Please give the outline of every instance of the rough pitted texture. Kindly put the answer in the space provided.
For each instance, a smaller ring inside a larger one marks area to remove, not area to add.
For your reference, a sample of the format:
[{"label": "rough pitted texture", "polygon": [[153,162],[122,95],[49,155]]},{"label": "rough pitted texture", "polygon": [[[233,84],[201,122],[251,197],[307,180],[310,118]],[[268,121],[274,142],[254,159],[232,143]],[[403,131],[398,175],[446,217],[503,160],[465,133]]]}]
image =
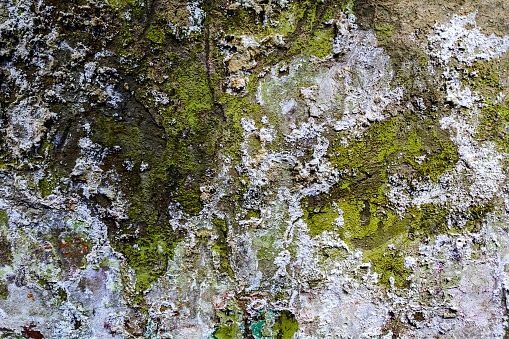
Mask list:
[{"label": "rough pitted texture", "polygon": [[509,2],[501,0],[430,0],[280,1],[69,0],[0,0],[0,338],[212,338],[216,339],[367,338],[505,338],[509,336],[509,175]]}]

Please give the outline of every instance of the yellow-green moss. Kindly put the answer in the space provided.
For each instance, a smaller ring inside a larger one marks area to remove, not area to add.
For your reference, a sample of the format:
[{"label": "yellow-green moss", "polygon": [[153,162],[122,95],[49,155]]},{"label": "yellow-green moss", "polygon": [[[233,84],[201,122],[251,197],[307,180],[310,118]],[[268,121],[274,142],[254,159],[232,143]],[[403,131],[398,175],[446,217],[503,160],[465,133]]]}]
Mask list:
[{"label": "yellow-green moss", "polygon": [[219,100],[225,109],[228,124],[222,132],[222,140],[228,154],[235,159],[240,160],[240,145],[243,140],[242,127],[240,123],[242,116],[248,116],[255,119],[259,116],[261,117],[260,107],[251,103],[247,97],[241,98],[237,96],[228,94],[222,94]]},{"label": "yellow-green moss", "polygon": [[497,69],[497,61],[475,61],[472,65],[466,68],[466,72],[461,73],[461,78],[462,82],[470,87],[475,90],[479,90],[485,87],[490,87],[495,90],[498,91],[502,90],[503,88],[499,80],[499,69]]},{"label": "yellow-green moss", "polygon": [[260,211],[258,210],[249,210],[245,218],[245,220],[248,220],[252,218],[260,218]]},{"label": "yellow-green moss", "polygon": [[160,44],[161,45],[165,43],[165,38],[164,31],[159,28],[158,26],[154,25],[150,25],[147,31],[146,36],[148,40],[156,44]]},{"label": "yellow-green moss", "polygon": [[509,101],[506,100],[500,103],[492,105],[482,108],[480,116],[480,122],[477,131],[477,137],[482,140],[487,140],[496,142],[502,150],[506,152],[509,151]]},{"label": "yellow-green moss", "polygon": [[218,339],[233,339],[242,338],[244,332],[243,315],[242,311],[237,304],[233,299],[229,299],[226,306],[221,309],[216,309],[216,315],[219,321],[219,325],[218,326],[211,336],[211,338]]},{"label": "yellow-green moss", "polygon": [[220,273],[228,275],[230,278],[234,279],[234,275],[229,260],[231,253],[231,249],[229,245],[227,240],[228,236],[228,229],[227,225],[225,221],[217,218],[213,219],[213,223],[215,227],[215,231],[217,235],[216,241],[213,247],[213,249],[219,256],[220,265],[219,270]]},{"label": "yellow-green moss", "polygon": [[313,25],[315,21],[316,17],[316,13],[318,4],[318,2],[315,2],[314,4],[310,6],[310,8],[307,13],[307,17],[306,21],[307,21],[306,25],[306,29],[307,31],[311,31],[313,29]]},{"label": "yellow-green moss", "polygon": [[134,6],[138,4],[138,0],[104,0],[107,4],[113,8],[117,9],[121,9],[129,5],[130,5]]},{"label": "yellow-green moss", "polygon": [[9,221],[8,215],[6,211],[2,209],[0,209],[0,227],[3,227],[8,226],[8,219]]},{"label": "yellow-green moss", "polygon": [[[196,53],[201,47],[188,50],[189,54],[185,58],[171,53],[160,54],[154,62],[159,64],[161,73],[167,75],[167,81],[158,80],[153,68],[144,60],[140,61],[136,70],[138,87],[134,87],[136,99],[151,115],[144,118],[150,121],[156,119],[158,124],[140,124],[103,116],[96,121],[94,134],[100,143],[110,147],[119,146],[119,152],[109,157],[126,181],[126,198],[130,204],[128,212],[130,220],[114,231],[115,236],[110,237],[116,249],[127,257],[129,265],[135,270],[137,277],[135,302],[141,303],[142,291],[149,287],[151,282],[166,271],[167,261],[173,258],[174,248],[182,238],[182,234],[174,231],[168,225],[169,216],[168,205],[175,202],[188,215],[198,215],[203,207],[200,197],[200,187],[206,179],[208,171],[216,167],[219,151],[238,157],[242,135],[240,120],[245,108],[250,109],[251,105],[242,98],[225,95],[217,99],[215,89],[221,79],[216,75],[207,73],[207,68]],[[233,272],[229,264],[229,248],[226,241],[226,232],[220,229],[221,237],[212,249],[219,253],[221,271],[233,278]],[[157,29],[158,25],[154,24],[147,30],[147,38],[160,46],[164,45],[163,34]],[[156,88],[159,93],[163,93],[169,99],[162,102],[155,99],[153,91],[146,88]],[[131,163],[133,169],[127,170],[126,162]],[[145,171],[140,169],[142,163],[147,165]]]},{"label": "yellow-green moss", "polygon": [[299,327],[298,323],[294,315],[289,311],[283,310],[274,328],[275,337],[279,339],[289,339],[293,338],[294,334],[298,331]]},{"label": "yellow-green moss", "polygon": [[0,299],[7,299],[8,295],[9,297],[9,292],[8,288],[7,283],[6,283],[1,280],[0,281]]},{"label": "yellow-green moss", "polygon": [[157,226],[149,225],[139,237],[132,242],[120,247],[122,253],[128,258],[129,266],[135,270],[136,274],[136,289],[141,292],[147,289],[150,285],[152,281],[166,272],[168,260],[173,259],[174,250],[179,240],[178,236],[172,231],[170,227],[163,229]]},{"label": "yellow-green moss", "polygon": [[300,53],[311,56],[312,55],[317,57],[322,58],[330,54],[332,49],[334,35],[335,35],[333,27],[328,29],[316,30],[313,35],[309,37],[307,43],[302,40],[301,38],[297,38],[292,47],[289,51],[290,54],[295,54]]},{"label": "yellow-green moss", "polygon": [[399,288],[408,288],[410,284],[407,278],[412,274],[412,270],[405,268],[404,263],[404,257],[401,252],[394,250],[388,250],[381,253],[376,253],[377,255],[372,254],[371,259],[374,269],[379,275],[378,279],[379,283],[388,288],[391,288],[390,277],[394,277],[394,287]]},{"label": "yellow-green moss", "polygon": [[[396,174],[403,178],[415,179],[429,177],[435,182],[441,173],[454,166],[458,159],[455,146],[430,117],[419,121],[408,114],[370,125],[361,138],[351,139],[345,144],[345,137],[341,135],[331,143],[329,150],[329,159],[340,173],[340,180],[329,193],[303,200],[304,218],[313,236],[326,230],[335,232],[344,239],[347,244],[364,250],[366,260],[372,260],[374,267],[381,275],[381,283],[387,286],[391,275],[395,278],[397,287],[407,286],[405,278],[410,274],[403,266],[403,259],[396,255],[392,260],[382,255],[387,251],[387,243],[392,240],[409,237],[428,237],[436,234],[450,232],[446,220],[448,213],[445,207],[431,205],[408,209],[405,217],[401,217],[392,208],[390,202],[386,196],[389,175]],[[343,221],[343,228],[338,228],[334,223],[340,210]],[[337,207],[336,211],[331,208],[334,203]]]},{"label": "yellow-green moss", "polygon": [[379,40],[387,42],[391,40],[393,27],[389,25],[380,25],[375,27],[375,32]]},{"label": "yellow-green moss", "polygon": [[[66,177],[65,173],[64,173],[60,167],[54,166],[50,162],[49,166],[45,166],[44,173],[44,177],[38,181],[39,194],[44,198],[51,194],[53,190],[59,187],[63,190],[67,189],[69,185],[63,183],[61,179]],[[44,139],[38,151],[39,154],[42,155],[43,159],[51,159],[53,155],[54,148],[52,144],[48,139]]]},{"label": "yellow-green moss", "polygon": [[302,207],[304,212],[304,217],[307,222],[309,229],[310,233],[314,236],[319,235],[325,231],[331,231],[338,230],[337,224],[335,226],[335,220],[340,216],[333,208],[330,203],[324,206],[319,209],[315,207],[308,207],[308,199],[303,199],[302,203]]},{"label": "yellow-green moss", "polygon": [[[111,155],[109,161],[116,161],[118,171],[125,177],[127,189],[125,193],[130,203],[128,214],[130,219],[127,224],[121,227],[122,233],[128,237],[122,240],[117,236],[112,237],[112,243],[116,249],[125,255],[131,268],[135,270],[137,276],[136,289],[140,293],[149,287],[152,281],[166,272],[167,262],[172,259],[174,249],[182,237],[178,232],[174,232],[167,224],[167,206],[161,212],[159,204],[164,205],[164,201],[169,202],[171,197],[165,195],[168,189],[179,185],[179,180],[168,175],[170,168],[167,164],[167,160],[156,154],[149,144],[138,126],[134,126],[126,122],[118,122],[113,118],[100,115],[94,126],[94,136],[100,143],[109,147],[120,146],[120,153]],[[131,161],[134,167],[130,171],[126,171],[124,161]],[[149,164],[149,170],[141,173],[140,168],[142,162]],[[197,212],[183,201],[182,205],[192,212]],[[139,233],[135,234],[135,229],[129,225],[136,222]],[[155,178],[151,177],[153,168]],[[161,188],[163,184],[170,186]],[[158,175],[162,173],[166,175]]]}]

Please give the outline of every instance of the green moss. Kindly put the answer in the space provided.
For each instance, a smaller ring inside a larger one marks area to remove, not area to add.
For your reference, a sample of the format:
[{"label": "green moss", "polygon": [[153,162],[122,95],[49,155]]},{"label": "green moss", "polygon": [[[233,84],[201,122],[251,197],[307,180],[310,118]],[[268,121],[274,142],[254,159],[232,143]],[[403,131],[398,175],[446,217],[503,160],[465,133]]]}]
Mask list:
[{"label": "green moss", "polygon": [[[346,136],[341,135],[331,143],[329,158],[341,175],[339,182],[327,195],[311,196],[303,201],[304,218],[313,236],[325,231],[333,231],[344,239],[347,244],[364,250],[366,260],[372,260],[375,268],[381,275],[381,283],[387,286],[391,275],[395,278],[397,287],[407,286],[405,280],[409,273],[403,266],[403,259],[396,255],[394,262],[383,256],[387,251],[387,242],[410,237],[426,237],[453,231],[447,225],[448,210],[443,206],[425,205],[420,208],[409,208],[405,216],[401,217],[392,208],[386,194],[389,176],[395,174],[403,178],[416,179],[427,177],[436,182],[440,174],[454,166],[457,161],[456,148],[432,118],[418,120],[407,114],[370,125],[362,137],[348,140]],[[343,227],[337,227],[334,222],[340,215],[343,220]],[[336,211],[330,207],[336,204]]]},{"label": "green moss", "polygon": [[60,174],[57,168],[53,171],[48,171],[45,177],[38,182],[38,187],[40,191],[42,198],[44,198],[51,194],[52,194],[53,190],[60,187],[65,189],[69,186],[62,183],[60,179],[65,176],[61,172]]},{"label": "green moss", "polygon": [[226,151],[233,159],[240,160],[241,153],[240,150],[240,145],[243,140],[242,127],[240,123],[242,116],[248,116],[255,119],[259,116],[261,119],[261,114],[260,107],[251,103],[247,97],[241,98],[237,96],[226,94],[222,94],[219,100],[225,109],[226,113],[227,125],[223,131],[222,140],[222,144],[226,146]]},{"label": "green moss", "polygon": [[293,338],[294,334],[298,331],[299,327],[298,323],[294,315],[289,311],[282,311],[279,319],[274,328],[274,332],[276,332],[275,338],[282,339],[289,339]]},{"label": "green moss", "polygon": [[147,31],[146,35],[147,39],[153,43],[163,45],[165,42],[165,38],[164,31],[155,25],[150,25]]},{"label": "green moss", "polygon": [[422,148],[421,141],[420,137],[417,134],[417,130],[413,129],[415,130],[412,130],[409,136],[406,144],[406,148],[410,156],[416,157],[417,156],[421,155]]},{"label": "green moss", "polygon": [[312,36],[308,40],[306,44],[301,38],[297,38],[293,44],[293,47],[289,50],[288,54],[297,54],[301,53],[310,56],[315,56],[321,58],[325,57],[331,53],[333,43],[332,42],[335,34],[333,28],[328,29],[316,30]]},{"label": "green moss", "polygon": [[215,231],[217,235],[216,241],[213,247],[213,249],[219,256],[220,263],[219,272],[227,275],[232,279],[234,279],[234,274],[229,261],[229,257],[231,256],[231,249],[229,245],[227,240],[228,234],[228,229],[227,225],[225,221],[217,218],[216,217],[213,221]]},{"label": "green moss", "polygon": [[226,306],[221,309],[216,309],[216,315],[219,321],[219,324],[217,328],[211,336],[211,338],[218,339],[239,339],[244,337],[244,333],[243,314],[242,310],[238,306],[234,299],[229,299]]},{"label": "green moss", "polygon": [[[389,120],[374,124],[367,130],[364,137],[360,140],[353,140],[347,147],[338,142],[329,157],[339,170],[350,174],[355,174],[356,178],[348,177],[357,181],[364,181],[363,189],[372,194],[378,194],[380,185],[386,181],[385,177],[395,166],[406,163],[418,170],[420,176],[428,176],[435,181],[440,174],[454,166],[458,159],[456,149],[453,143],[445,138],[447,135],[432,120],[422,121],[407,121],[403,118],[393,118]],[[352,187],[348,181],[342,182],[343,188]],[[415,159],[419,156],[425,156],[424,159]],[[357,196],[361,196],[353,192]]]},{"label": "green moss", "polygon": [[45,162],[49,162],[44,166],[44,177],[38,181],[37,185],[40,193],[43,198],[44,198],[51,194],[54,189],[60,188],[64,190],[68,188],[68,185],[63,183],[61,179],[66,178],[68,175],[64,171],[62,167],[58,166],[50,161],[53,155],[54,149],[53,145],[50,140],[44,139],[41,144],[38,150],[38,154],[43,158]]},{"label": "green moss", "polygon": [[[175,247],[181,239],[182,235],[167,225],[168,216],[167,205],[171,200],[177,201],[191,213],[198,213],[195,202],[200,200],[196,189],[177,195],[183,181],[179,176],[172,176],[172,167],[168,163],[168,159],[156,153],[163,151],[153,147],[147,139],[147,131],[142,131],[140,126],[134,126],[126,122],[117,122],[113,117],[99,116],[95,125],[94,136],[100,143],[109,147],[119,146],[119,153],[112,154],[109,161],[116,161],[118,172],[123,174],[128,189],[125,193],[130,203],[128,213],[130,220],[118,230],[124,237],[117,235],[111,238],[115,248],[125,255],[131,268],[135,270],[137,277],[136,286],[137,302],[140,302],[141,292],[147,289],[152,281],[166,272],[167,262],[173,258]],[[142,162],[148,164],[149,170],[142,172],[140,168]],[[130,171],[125,169],[125,161],[131,162],[133,167]],[[138,232],[132,226],[132,222],[137,225]]]},{"label": "green moss", "polygon": [[394,287],[399,288],[409,288],[409,281],[406,279],[412,274],[412,270],[405,268],[402,253],[396,250],[389,250],[382,253],[371,254],[370,259],[373,265],[374,269],[379,275],[379,283],[388,288],[390,288],[390,277],[394,277]]},{"label": "green moss", "polygon": [[107,4],[113,8],[117,9],[121,9],[129,5],[135,6],[138,2],[138,0],[104,0]]},{"label": "green moss", "polygon": [[509,101],[506,100],[498,104],[492,105],[482,108],[480,118],[480,122],[477,129],[477,137],[482,140],[487,140],[496,142],[501,149],[506,152],[509,151]]},{"label": "green moss", "polygon": [[312,31],[314,22],[315,22],[316,17],[316,13],[318,4],[319,3],[315,2],[308,11],[307,16],[306,30],[308,31]]},{"label": "green moss", "polygon": [[419,62],[419,67],[422,68],[426,67],[428,64],[429,60],[427,56],[426,55],[422,55],[421,57],[420,55]]},{"label": "green moss", "polygon": [[355,199],[339,201],[338,205],[340,206],[343,212],[345,226],[344,227],[345,237],[348,241],[360,247],[366,247],[370,248],[380,245],[380,239],[387,241],[386,235],[394,235],[395,231],[399,231],[399,228],[393,227],[398,218],[396,214],[391,209],[384,209],[384,214],[380,214],[377,210],[382,206],[373,199],[364,201],[359,201]]},{"label": "green moss", "polygon": [[101,115],[96,120],[96,124],[94,130],[94,136],[98,138],[101,142],[103,144],[109,147],[117,146],[121,146],[125,156],[132,157],[138,157],[142,151],[141,149],[142,145],[142,137],[138,126],[133,126],[127,123],[116,122],[115,118]]},{"label": "green moss", "polygon": [[[7,237],[1,233],[7,233],[5,232],[1,232],[4,230],[0,230],[0,266],[3,266],[10,265],[12,261],[12,257],[11,244]],[[1,222],[0,220],[0,224],[1,226]]]},{"label": "green moss", "polygon": [[226,307],[216,310],[216,314],[219,320],[219,324],[211,337],[215,339],[236,338],[253,338],[260,339],[264,338],[285,339],[291,339],[298,330],[299,326],[295,317],[289,310],[273,310],[268,308],[264,308],[260,310],[254,315],[244,312],[240,309],[236,300],[230,299]]},{"label": "green moss", "polygon": [[303,17],[305,13],[305,9],[301,8],[299,3],[289,3],[288,6],[288,10],[282,11],[280,16],[278,19],[278,25],[275,30],[277,32],[285,37],[290,35],[294,33],[297,28],[298,22]]},{"label": "green moss", "polygon": [[228,322],[219,327],[212,335],[211,337],[217,339],[233,339],[242,338],[242,331],[240,325],[237,323],[232,322],[228,323]]},{"label": "green moss", "polygon": [[341,5],[341,10],[346,14],[354,14],[353,9],[355,0],[350,0],[349,1],[342,4]]},{"label": "green moss", "polygon": [[3,281],[0,280],[0,299],[7,299],[8,295],[9,297],[9,292],[7,284]]},{"label": "green moss", "polygon": [[140,4],[135,4],[132,11],[136,19],[141,20],[142,18],[144,9],[143,8]]},{"label": "green moss", "polygon": [[471,66],[467,67],[465,72],[461,75],[461,79],[463,83],[469,86],[475,90],[479,90],[484,88],[489,87],[497,91],[503,90],[503,86],[500,84],[499,77],[499,72],[500,72],[497,68],[497,63],[494,61],[475,61]]},{"label": "green moss", "polygon": [[62,303],[67,301],[68,300],[68,296],[65,290],[61,288],[58,288],[57,293],[57,294],[60,299],[60,300]]},{"label": "green moss", "polygon": [[488,214],[494,212],[495,208],[493,203],[489,203],[481,206],[471,206],[470,211],[469,219],[466,224],[465,227],[469,232],[480,231],[481,227],[480,226],[480,222],[485,219]]},{"label": "green moss", "polygon": [[8,219],[9,221],[8,215],[6,211],[2,209],[0,209],[0,227],[4,227],[8,226]]},{"label": "green moss", "polygon": [[133,24],[129,22],[123,18],[123,22],[121,27],[116,38],[117,39],[116,46],[116,51],[119,55],[123,55],[126,56],[129,54],[127,49],[125,48],[133,42],[132,30]]},{"label": "green moss", "polygon": [[386,42],[390,41],[392,34],[393,27],[389,25],[380,25],[375,27],[375,32],[379,40]]},{"label": "green moss", "polygon": [[258,210],[249,210],[245,218],[245,220],[248,220],[252,218],[260,218],[260,211]]},{"label": "green moss", "polygon": [[166,227],[162,228],[154,225],[149,225],[138,238],[132,242],[120,245],[121,252],[128,258],[129,266],[135,270],[137,279],[136,284],[136,289],[141,292],[150,287],[151,282],[166,272],[168,260],[173,260],[174,250],[180,239],[179,235],[173,232],[170,227]]},{"label": "green moss", "polygon": [[[175,204],[189,215],[198,215],[203,208],[200,189],[212,169],[217,167],[218,152],[222,152],[240,158],[240,143],[242,139],[241,116],[252,107],[246,99],[227,95],[217,98],[214,89],[220,78],[212,74],[208,75],[206,68],[199,56],[190,49],[186,58],[171,53],[159,54],[158,59],[151,61],[159,67],[149,67],[147,62],[141,61],[137,70],[137,86],[133,86],[137,101],[146,107],[146,115],[139,121],[120,121],[115,118],[100,116],[94,126],[94,136],[99,143],[119,150],[108,158],[125,180],[125,195],[130,204],[128,212],[129,220],[118,228],[113,227],[113,232],[110,236],[117,250],[124,254],[137,275],[136,292],[136,302],[142,302],[143,291],[150,286],[151,282],[166,271],[167,261],[173,258],[175,246],[182,240],[182,234],[174,231],[168,226],[169,218],[168,205]],[[221,272],[233,277],[233,273],[229,264],[229,248],[226,241],[226,231],[218,230],[221,235],[214,248],[219,255]],[[153,88],[165,94],[168,100],[158,102],[154,96],[155,91],[145,91],[144,88]],[[157,68],[168,80],[158,79],[153,71]],[[158,38],[154,38],[155,42],[163,42]],[[146,169],[141,171],[142,162]],[[158,124],[151,124],[154,119]]]},{"label": "green moss", "polygon": [[325,231],[332,231],[337,230],[337,226],[335,224],[335,220],[340,216],[332,207],[330,203],[326,205],[319,209],[315,207],[308,207],[308,199],[303,199],[302,204],[305,219],[309,228],[310,233],[314,236],[319,235]]},{"label": "green moss", "polygon": [[430,177],[434,183],[436,182],[440,174],[453,167],[458,160],[457,150],[455,145],[449,140],[439,139],[436,129],[433,133],[433,141],[435,144],[433,157],[426,156],[426,160],[424,161],[417,160],[416,157],[422,155],[426,155],[427,152],[422,148],[419,137],[415,134],[410,136],[409,141],[407,144],[408,155],[406,155],[408,162],[422,174]]},{"label": "green moss", "polygon": [[200,198],[200,193],[199,188],[196,187],[191,189],[182,188],[184,184],[184,179],[180,183],[180,189],[177,196],[174,200],[178,201],[183,208],[188,214],[193,215],[198,215],[203,208]]}]

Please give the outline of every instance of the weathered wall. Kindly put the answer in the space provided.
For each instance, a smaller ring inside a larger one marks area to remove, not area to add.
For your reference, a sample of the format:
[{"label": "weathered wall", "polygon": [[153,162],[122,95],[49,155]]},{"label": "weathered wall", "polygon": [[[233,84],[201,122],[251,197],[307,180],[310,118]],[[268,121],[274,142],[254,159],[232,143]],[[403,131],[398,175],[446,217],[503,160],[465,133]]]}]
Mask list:
[{"label": "weathered wall", "polygon": [[5,338],[415,338],[503,338],[509,335],[507,292],[509,288],[509,174],[509,3],[502,0],[431,0],[279,1],[69,0],[0,0],[0,337]]}]

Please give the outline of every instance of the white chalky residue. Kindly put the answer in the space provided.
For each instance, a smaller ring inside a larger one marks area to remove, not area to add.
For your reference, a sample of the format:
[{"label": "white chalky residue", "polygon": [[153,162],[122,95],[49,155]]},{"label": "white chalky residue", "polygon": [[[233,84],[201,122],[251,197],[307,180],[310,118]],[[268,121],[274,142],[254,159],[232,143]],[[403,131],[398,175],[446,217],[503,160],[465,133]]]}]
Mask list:
[{"label": "white chalky residue", "polygon": [[[430,55],[439,58],[443,64],[448,64],[450,60],[454,57],[460,62],[469,64],[478,59],[490,60],[506,52],[509,47],[509,34],[501,38],[494,35],[487,36],[481,33],[481,29],[477,26],[475,21],[476,13],[472,13],[466,16],[458,16],[455,13],[449,23],[445,24],[435,24],[435,33],[428,38],[431,44]],[[467,26],[473,26],[471,29]]]},{"label": "white chalky residue", "polygon": [[190,14],[189,21],[189,25],[188,32],[191,33],[191,32],[195,33],[200,33],[203,27],[204,21],[206,16],[206,12],[200,7],[201,3],[197,1],[193,1],[195,2],[188,2],[187,4],[187,8]]}]

